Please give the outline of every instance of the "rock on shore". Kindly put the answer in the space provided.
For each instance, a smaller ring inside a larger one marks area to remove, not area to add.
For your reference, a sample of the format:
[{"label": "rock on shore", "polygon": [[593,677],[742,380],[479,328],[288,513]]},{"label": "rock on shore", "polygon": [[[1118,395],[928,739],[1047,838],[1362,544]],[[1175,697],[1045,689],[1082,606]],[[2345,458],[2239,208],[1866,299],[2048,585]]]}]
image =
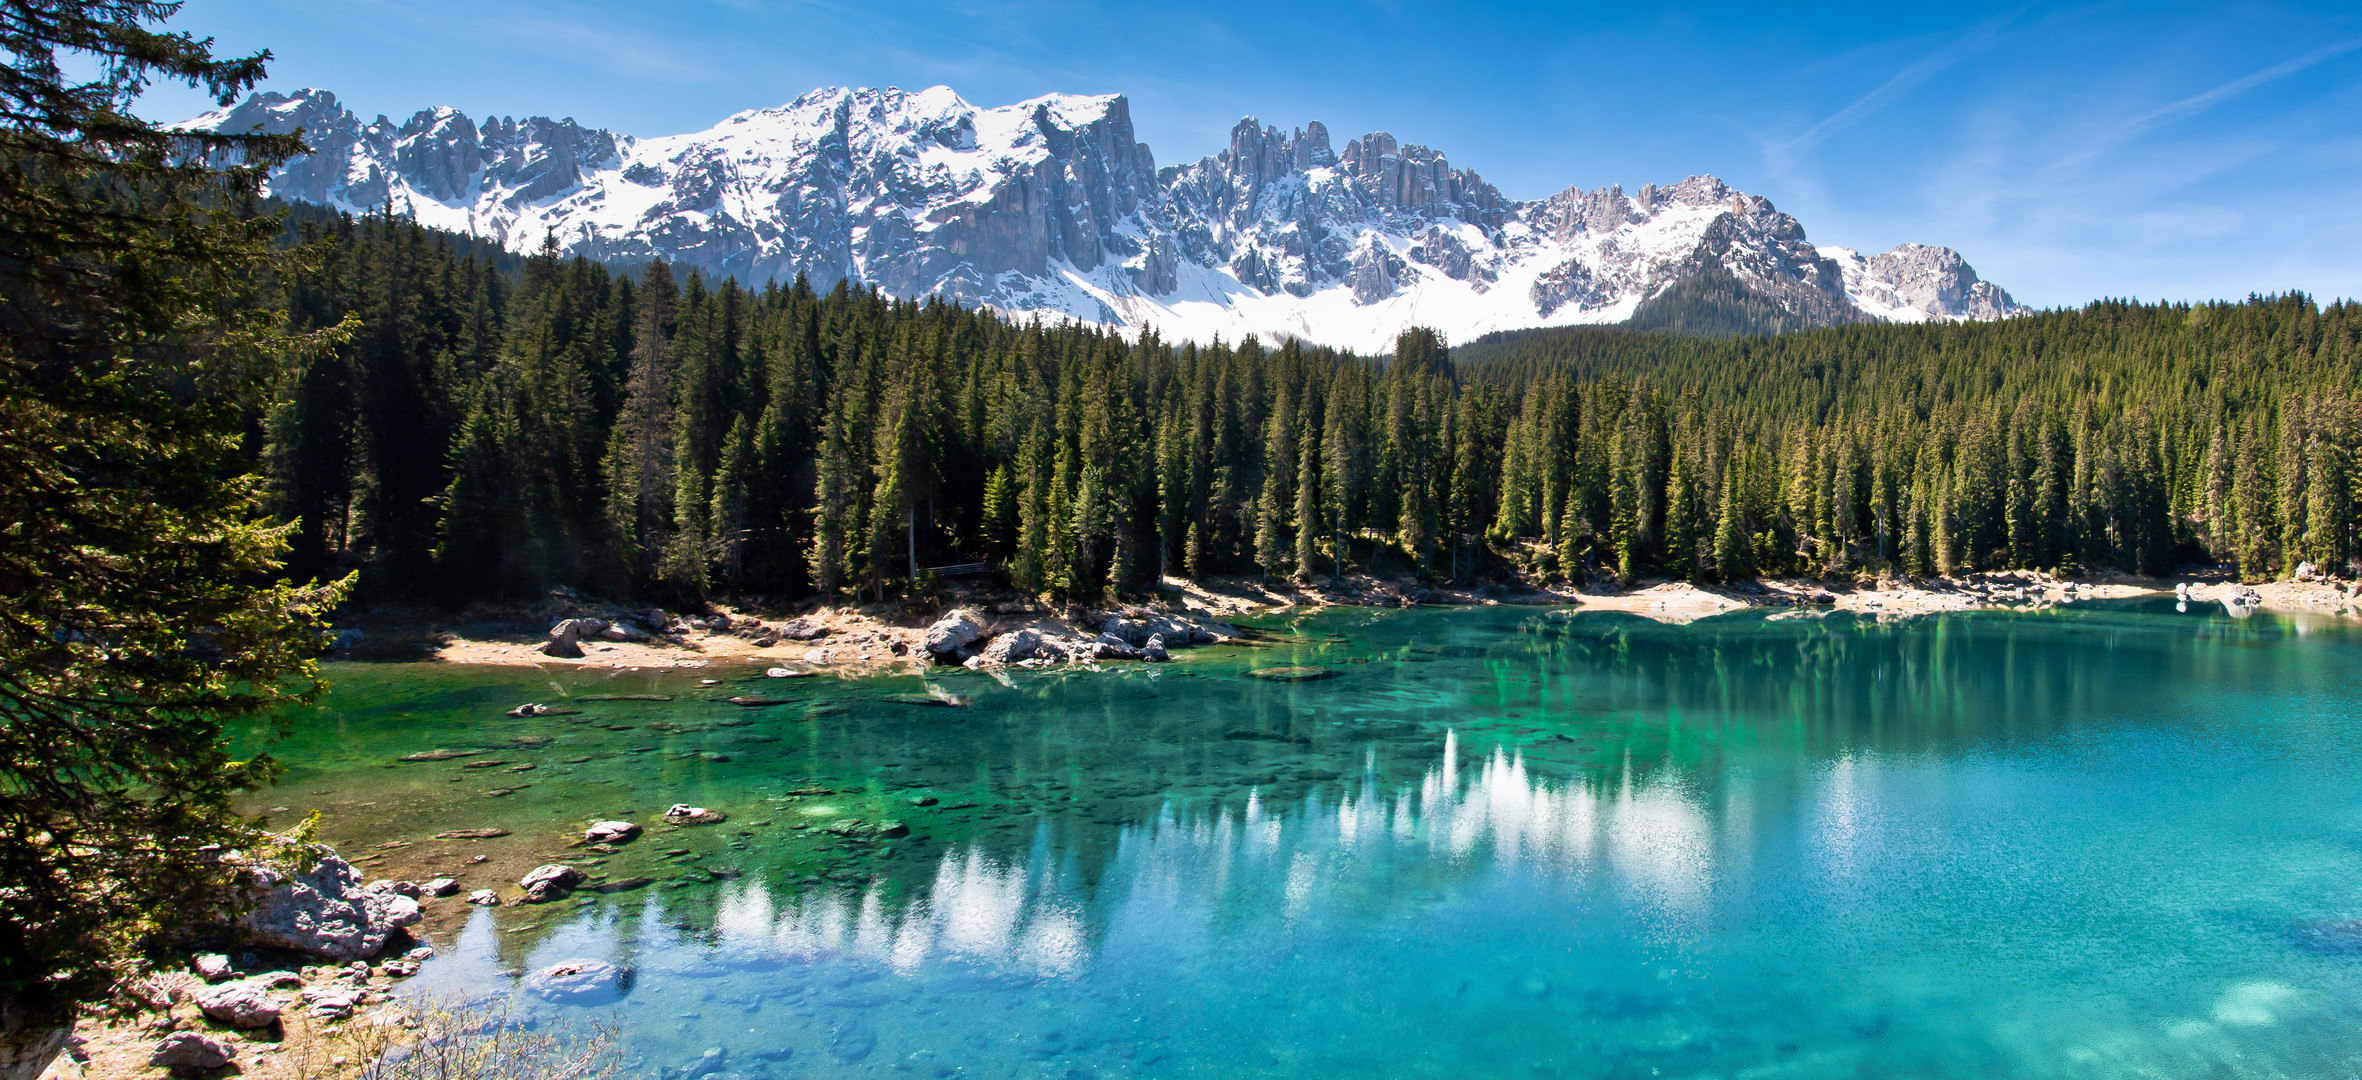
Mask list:
[{"label": "rock on shore", "polygon": [[180,1031],[167,1036],[152,1052],[148,1063],[153,1067],[173,1069],[208,1070],[223,1068],[235,1060],[238,1054],[238,1047],[233,1043],[193,1031]]},{"label": "rock on shore", "polygon": [[268,979],[240,979],[204,987],[195,993],[194,1002],[207,1017],[234,1028],[251,1029],[268,1027],[280,1019],[280,1008],[269,995],[270,986]]},{"label": "rock on shore", "polygon": [[1078,619],[1079,628],[1053,620],[1011,627],[989,637],[980,648],[970,647],[964,664],[972,668],[1114,660],[1160,662],[1169,659],[1168,649],[1192,645],[1217,643],[1239,637],[1237,630],[1225,624],[1140,609],[1127,609],[1123,611],[1090,613]]},{"label": "rock on shore", "polygon": [[927,652],[942,662],[955,662],[964,657],[969,646],[983,634],[981,615],[963,609],[953,611],[929,627],[925,633],[923,645]]},{"label": "rock on shore", "polygon": [[417,900],[393,891],[372,891],[361,887],[361,874],[345,860],[326,852],[308,872],[296,873],[292,869],[259,864],[249,868],[250,884],[260,897],[240,923],[254,943],[341,961],[364,960],[380,952],[397,931],[417,923],[422,916]]}]

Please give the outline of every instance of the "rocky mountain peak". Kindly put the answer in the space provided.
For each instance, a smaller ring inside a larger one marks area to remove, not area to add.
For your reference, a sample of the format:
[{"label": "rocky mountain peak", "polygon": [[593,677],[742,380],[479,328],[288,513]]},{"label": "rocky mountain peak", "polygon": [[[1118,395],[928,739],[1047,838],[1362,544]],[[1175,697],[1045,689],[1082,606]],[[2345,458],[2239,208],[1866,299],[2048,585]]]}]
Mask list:
[{"label": "rocky mountain peak", "polygon": [[1850,248],[1830,247],[1819,250],[1841,268],[1856,303],[1871,315],[1890,321],[1923,321],[1929,319],[1998,319],[2023,309],[2004,290],[1982,279],[1956,251],[1945,247],[1908,243],[1869,258]]},{"label": "rocky mountain peak", "polygon": [[473,119],[448,107],[365,123],[326,90],[266,93],[187,123],[222,130],[304,131],[315,152],[274,172],[273,194],[362,212],[390,205],[427,223],[529,250],[549,235],[570,252],[626,264],[657,258],[753,283],[805,276],[821,289],[847,278],[900,296],[941,295],[963,302],[1201,338],[1259,333],[1378,350],[1406,325],[1432,325],[1461,340],[1494,330],[1572,322],[1616,322],[1675,284],[1717,267],[1809,324],[1876,318],[1997,318],[2017,307],[1949,249],[1908,245],[1868,259],[1846,248],[1813,249],[1795,219],[1709,175],[1637,190],[1569,188],[1540,201],[1514,201],[1439,150],[1377,130],[1337,146],[1318,120],[1288,130],[1243,117],[1217,154],[1161,169],[1134,129],[1124,95],[1050,95],[1001,107],[978,107],[941,87],[818,88],[784,105],[739,113],[702,132],[640,140],[548,117]]}]

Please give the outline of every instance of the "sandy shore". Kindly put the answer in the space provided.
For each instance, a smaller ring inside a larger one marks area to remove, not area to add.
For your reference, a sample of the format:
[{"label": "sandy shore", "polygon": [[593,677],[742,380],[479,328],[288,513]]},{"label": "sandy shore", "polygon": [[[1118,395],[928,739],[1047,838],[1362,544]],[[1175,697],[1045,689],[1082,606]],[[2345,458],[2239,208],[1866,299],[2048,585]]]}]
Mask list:
[{"label": "sandy shore", "polygon": [[[723,604],[710,605],[704,615],[730,615],[734,629],[685,628],[645,641],[582,640],[582,657],[551,656],[542,650],[550,626],[563,619],[586,616],[616,619],[615,607],[554,600],[546,604],[477,610],[450,617],[407,610],[377,609],[345,615],[337,624],[361,631],[361,643],[343,655],[353,659],[422,661],[510,666],[623,670],[763,666],[856,675],[927,669],[922,646],[926,629],[940,614],[895,604],[839,605],[797,609],[791,614]],[[1244,613],[1325,601],[1310,593],[1271,591],[1251,582],[1196,583],[1170,578],[1162,595],[1143,610],[1216,622]],[[981,595],[958,597],[955,605],[985,612],[991,633],[1023,627],[1057,640],[1094,635],[1078,621],[1086,612]],[[824,631],[814,640],[774,639],[765,631],[734,628],[754,622],[773,629],[796,621]],[[1373,582],[1365,595],[1391,607],[1399,598]]]}]

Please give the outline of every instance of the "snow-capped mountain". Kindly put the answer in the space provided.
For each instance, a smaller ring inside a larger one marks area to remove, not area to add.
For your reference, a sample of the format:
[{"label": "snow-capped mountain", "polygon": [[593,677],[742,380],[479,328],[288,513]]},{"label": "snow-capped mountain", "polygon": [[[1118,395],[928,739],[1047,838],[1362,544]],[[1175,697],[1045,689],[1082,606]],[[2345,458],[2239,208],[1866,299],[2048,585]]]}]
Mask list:
[{"label": "snow-capped mountain", "polygon": [[1289,132],[1242,119],[1223,153],[1162,170],[1134,135],[1125,97],[1054,95],[1000,108],[977,108],[939,86],[923,91],[824,88],[777,108],[743,112],[704,132],[640,140],[549,118],[472,120],[448,107],[365,123],[324,90],[261,94],[184,126],[220,130],[304,131],[316,152],[273,173],[273,194],[360,211],[392,207],[425,223],[529,250],[551,236],[565,250],[616,263],[658,258],[752,283],[804,274],[820,289],[846,277],[904,297],[935,293],[967,303],[1202,339],[1257,333],[1381,352],[1408,325],[1433,325],[1455,341],[1502,329],[1620,321],[1672,284],[1714,265],[1814,322],[2000,318],[2018,307],[1949,249],[1911,244],[1867,259],[1849,248],[1814,248],[1795,219],[1706,175],[1626,194],[1618,186],[1517,202],[1434,150],[1376,132],[1335,147],[1319,122]]},{"label": "snow-capped mountain", "polygon": [[2004,290],[1984,280],[1953,249],[1909,243],[1867,258],[1851,248],[1836,246],[1818,248],[1819,254],[1836,262],[1843,273],[1849,295],[1866,313],[1888,321],[1916,322],[1934,319],[1998,319],[2020,309]]}]

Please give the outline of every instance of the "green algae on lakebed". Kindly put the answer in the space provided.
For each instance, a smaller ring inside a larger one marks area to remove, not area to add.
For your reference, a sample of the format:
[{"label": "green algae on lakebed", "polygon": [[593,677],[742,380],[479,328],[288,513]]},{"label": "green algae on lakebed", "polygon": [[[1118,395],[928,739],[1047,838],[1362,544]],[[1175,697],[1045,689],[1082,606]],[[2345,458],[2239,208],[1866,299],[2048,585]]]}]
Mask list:
[{"label": "green algae on lakebed", "polygon": [[[322,808],[324,835],[378,876],[457,872],[466,888],[503,888],[540,861],[569,861],[593,874],[593,886],[561,905],[486,911],[438,901],[426,990],[505,991],[509,972],[581,955],[615,959],[639,973],[619,1012],[637,1076],[694,1065],[718,1047],[731,1073],[783,1077],[895,1068],[999,1075],[1908,1076],[2339,1075],[2362,1051],[2345,1004],[2362,998],[2362,900],[2362,742],[2346,680],[2362,653],[2351,621],[2175,612],[2169,600],[1905,619],[1744,613],[1684,626],[1535,609],[1341,610],[1263,619],[1258,647],[1195,650],[1175,664],[774,682],[756,670],[639,672],[336,665],[331,695],[270,749],[292,768],[255,806],[282,820]],[[634,819],[652,831],[610,853],[567,846],[596,818]],[[667,830],[658,815],[676,801],[725,812],[722,824]],[[1321,667],[1333,678],[1280,684],[1248,675],[1272,667]],[[582,710],[575,716],[505,717],[529,700]],[[435,834],[484,827],[509,836],[435,841]],[[969,704],[916,709],[895,699],[946,696]],[[726,699],[759,694],[788,704],[742,709]]]}]

